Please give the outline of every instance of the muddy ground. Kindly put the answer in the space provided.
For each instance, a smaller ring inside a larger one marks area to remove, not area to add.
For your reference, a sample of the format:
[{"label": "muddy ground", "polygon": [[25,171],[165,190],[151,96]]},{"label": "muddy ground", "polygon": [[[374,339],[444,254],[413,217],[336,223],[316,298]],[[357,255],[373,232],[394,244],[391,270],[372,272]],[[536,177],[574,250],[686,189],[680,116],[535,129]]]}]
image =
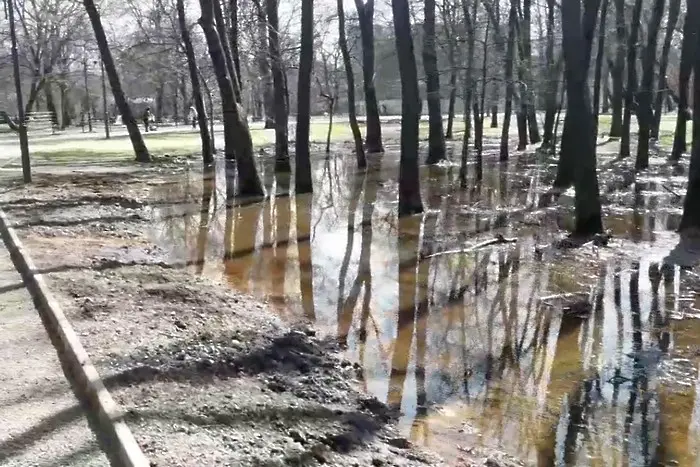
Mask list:
[{"label": "muddy ground", "polygon": [[[359,366],[340,358],[337,344],[318,335],[311,326],[285,324],[267,305],[208,278],[195,276],[180,264],[171,264],[162,251],[152,245],[148,238],[150,191],[158,180],[185,170],[182,165],[173,164],[116,173],[96,173],[85,167],[80,172],[36,176],[32,186],[10,185],[0,200],[39,269],[44,274],[114,398],[126,412],[126,421],[153,466],[265,465],[409,466],[428,465],[521,465],[501,454],[464,449],[464,456],[446,461],[436,453],[421,452],[395,430],[396,411],[356,390]],[[50,387],[37,389],[50,394]]]}]

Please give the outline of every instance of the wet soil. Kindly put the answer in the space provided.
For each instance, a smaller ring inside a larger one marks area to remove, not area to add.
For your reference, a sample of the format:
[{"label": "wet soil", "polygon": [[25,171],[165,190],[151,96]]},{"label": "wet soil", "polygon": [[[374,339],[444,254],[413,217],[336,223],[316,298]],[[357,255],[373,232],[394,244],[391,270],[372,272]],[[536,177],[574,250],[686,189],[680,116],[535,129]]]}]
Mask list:
[{"label": "wet soil", "polygon": [[[207,460],[201,465],[327,462],[332,465],[415,465],[526,464],[605,465],[609,459],[633,465],[692,464],[697,457],[697,372],[700,367],[699,270],[682,266],[693,264],[699,253],[676,235],[686,182],[685,167],[668,165],[663,157],[652,157],[650,171],[635,175],[632,160],[619,160],[601,145],[598,163],[605,225],[612,237],[576,248],[560,248],[572,219],[573,193],[549,194],[556,160],[544,154],[515,153],[506,165],[495,162],[498,144],[487,140],[484,181],[477,185],[470,165],[468,190],[458,190],[457,168],[450,164],[420,169],[425,214],[396,220],[397,146],[388,141],[385,156],[371,160],[367,174],[357,171],[346,147],[326,158],[317,153],[313,161],[315,195],[290,196],[290,176],[275,176],[271,159],[261,154],[261,175],[271,197],[226,205],[223,169],[213,178],[179,165],[122,173],[46,177],[33,187],[8,192],[6,208],[40,267],[44,268],[105,380],[127,412],[129,423],[150,457],[161,465],[186,465],[195,453]],[[350,431],[350,453],[330,438]],[[440,454],[420,454],[421,447]]]},{"label": "wet soil", "polygon": [[[392,466],[443,465],[442,457],[420,450],[395,428],[399,412],[361,390],[358,383],[362,367],[343,358],[337,340],[320,336],[312,326],[282,321],[265,301],[231,289],[226,283],[204,276],[197,276],[152,242],[153,187],[170,177],[181,183],[183,166],[177,165],[127,172],[91,173],[89,167],[76,173],[38,176],[30,187],[15,185],[2,195],[2,204],[38,267],[48,280],[109,390],[126,413],[126,420],[153,466],[232,465],[285,465]],[[517,465],[492,450],[477,449],[451,461],[450,465],[480,465],[489,459],[502,465]]]}]

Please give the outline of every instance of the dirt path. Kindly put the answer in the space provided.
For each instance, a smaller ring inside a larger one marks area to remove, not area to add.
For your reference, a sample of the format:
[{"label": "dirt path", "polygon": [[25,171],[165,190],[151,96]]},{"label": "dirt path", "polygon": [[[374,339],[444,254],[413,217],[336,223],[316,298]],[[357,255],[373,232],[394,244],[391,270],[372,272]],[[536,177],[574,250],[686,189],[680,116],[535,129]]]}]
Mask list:
[{"label": "dirt path", "polygon": [[16,272],[4,245],[0,242],[0,356],[0,440],[0,466],[105,466],[109,464],[89,427],[83,412],[72,392],[62,371],[54,349],[18,273]]}]

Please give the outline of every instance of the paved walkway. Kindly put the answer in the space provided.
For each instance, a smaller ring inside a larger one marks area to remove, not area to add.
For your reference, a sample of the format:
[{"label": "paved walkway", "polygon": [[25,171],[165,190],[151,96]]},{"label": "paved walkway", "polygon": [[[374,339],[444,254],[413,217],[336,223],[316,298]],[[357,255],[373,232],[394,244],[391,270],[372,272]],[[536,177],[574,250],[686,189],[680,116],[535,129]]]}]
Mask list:
[{"label": "paved walkway", "polygon": [[83,467],[108,466],[109,462],[101,450],[73,393],[63,373],[54,348],[51,343],[27,291],[14,267],[2,241],[0,239],[0,466],[23,467],[33,466],[50,467],[78,466]]}]

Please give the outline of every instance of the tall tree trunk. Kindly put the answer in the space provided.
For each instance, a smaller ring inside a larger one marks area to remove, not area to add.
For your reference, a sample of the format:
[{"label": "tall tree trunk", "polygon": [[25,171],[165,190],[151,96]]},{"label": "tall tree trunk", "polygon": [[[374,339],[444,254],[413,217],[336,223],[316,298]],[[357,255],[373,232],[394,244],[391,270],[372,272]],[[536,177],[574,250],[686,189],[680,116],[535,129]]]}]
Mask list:
[{"label": "tall tree trunk", "polygon": [[288,143],[288,111],[286,95],[287,94],[280,47],[279,34],[278,0],[266,0],[267,12],[269,40],[269,45],[274,91],[275,140],[275,155],[276,159],[275,168],[276,172],[288,172],[291,170],[289,158]]},{"label": "tall tree trunk", "polygon": [[476,158],[475,179],[478,184],[483,180],[483,135],[485,115],[485,99],[487,84],[488,55],[487,51],[489,44],[490,21],[486,23],[484,34],[484,38],[482,52],[482,57],[481,92],[479,102],[474,101],[474,146],[476,150]]},{"label": "tall tree trunk", "polygon": [[683,30],[683,37],[678,84],[678,102],[677,119],[673,146],[671,156],[671,160],[678,161],[687,149],[686,139],[687,137],[686,124],[688,113],[688,101],[689,83],[698,44],[695,38],[700,29],[698,23],[695,19],[700,12],[700,5],[694,1],[687,2],[686,14],[686,18]]},{"label": "tall tree trunk", "polygon": [[399,174],[399,217],[407,216],[423,212],[423,206],[421,198],[418,156],[419,136],[419,127],[421,108],[418,79],[411,28],[408,0],[392,0],[393,21],[401,82],[402,112],[401,133],[401,150]]},{"label": "tall tree trunk", "polygon": [[[682,236],[689,234],[696,238],[700,232],[700,192],[700,112],[693,111],[692,144],[688,186],[684,203],[683,215],[679,227]],[[693,58],[694,75],[693,84],[693,103],[700,102],[700,68],[700,54],[695,54]],[[690,9],[690,3],[697,3],[695,2],[687,2],[689,3],[686,19],[686,24],[690,21],[695,23],[695,32],[700,24],[700,18],[690,15],[697,12]],[[696,48],[700,48],[700,38],[696,36],[691,36]]]},{"label": "tall tree trunk", "polygon": [[[155,103],[155,117],[156,123],[162,123],[164,102],[164,89],[165,85],[162,80],[157,83]],[[89,109],[89,116],[91,113]],[[89,105],[91,106],[91,102]]]},{"label": "tall tree trunk", "polygon": [[425,163],[434,164],[446,159],[446,150],[441,108],[441,102],[437,53],[435,43],[435,0],[424,0],[424,16],[423,61],[426,79],[426,94],[429,116],[429,139],[428,156]]},{"label": "tall tree trunk", "polygon": [[29,145],[27,131],[25,110],[23,104],[23,100],[19,59],[14,13],[14,2],[9,0],[6,4],[9,21],[11,41],[11,52],[13,67],[13,75],[15,87],[18,116],[17,128],[20,145],[23,179],[24,183],[31,183],[32,179],[31,172],[31,166],[29,154]]},{"label": "tall tree trunk", "polygon": [[220,0],[216,0],[212,2],[214,9],[214,14],[215,24],[220,41],[226,64],[227,71],[230,77],[235,94],[236,102],[241,103],[241,97],[231,52],[229,45],[228,37],[229,37],[223,12]]},{"label": "tall tree trunk", "polygon": [[270,129],[274,128],[274,102],[273,79],[270,69],[269,54],[269,46],[267,16],[260,0],[253,0],[257,18],[257,25],[258,29],[257,34],[258,45],[256,49],[256,54],[260,81],[263,106],[265,122],[265,129]]},{"label": "tall tree trunk", "polygon": [[627,84],[624,101],[625,106],[623,116],[622,133],[620,149],[620,157],[628,157],[630,154],[630,130],[632,113],[632,109],[635,104],[635,97],[637,89],[637,44],[641,19],[642,0],[635,0],[630,26],[630,32],[627,47]]},{"label": "tall tree trunk", "polygon": [[612,84],[612,116],[610,132],[611,137],[622,137],[623,112],[625,55],[626,25],[624,8],[625,4],[625,0],[614,0],[615,4],[616,18],[616,51],[614,64],[611,68]]},{"label": "tall tree trunk", "polygon": [[524,70],[526,86],[524,96],[526,105],[525,110],[527,122],[529,140],[531,144],[536,144],[541,141],[536,114],[536,104],[534,96],[534,86],[532,69],[531,36],[531,0],[523,0],[522,8],[523,12],[522,32],[524,57],[521,57],[521,61],[524,61]]},{"label": "tall tree trunk", "polygon": [[[462,0],[462,5],[467,36],[467,66],[464,79],[464,117],[465,127],[463,139],[463,144],[461,152],[460,176],[460,184],[461,188],[467,188],[467,161],[469,149],[469,141],[471,128],[470,119],[471,104],[472,102],[474,85],[473,72],[473,65],[475,42],[474,21],[476,21],[478,2],[473,2],[473,18],[469,10],[469,4],[467,0]],[[475,120],[479,118],[477,111],[474,115]]]},{"label": "tall tree trunk", "polygon": [[355,105],[355,85],[351,59],[348,47],[345,28],[345,16],[343,0],[337,0],[338,21],[339,31],[339,47],[340,47],[346,74],[347,86],[347,95],[349,120],[354,139],[356,156],[358,167],[362,169],[366,167],[366,160],[363,146],[362,137],[357,120]]},{"label": "tall tree trunk", "polygon": [[609,0],[604,0],[601,8],[599,29],[598,34],[598,47],[595,66],[594,79],[593,115],[594,115],[595,128],[594,133],[597,137],[598,129],[598,121],[600,106],[600,101],[601,83],[603,68],[605,57],[605,43],[606,23]]},{"label": "tall tree trunk", "polygon": [[647,43],[642,61],[642,74],[641,87],[637,97],[637,118],[639,126],[639,133],[637,151],[637,155],[635,165],[636,170],[647,169],[649,164],[649,144],[650,132],[654,118],[652,105],[654,88],[653,82],[656,60],[656,52],[659,30],[664,11],[665,0],[655,0],[651,18],[648,26],[647,39]]},{"label": "tall tree trunk", "polygon": [[546,149],[553,146],[554,138],[553,132],[557,106],[557,101],[559,72],[556,68],[554,57],[554,45],[555,9],[554,0],[547,0],[546,44],[545,52],[545,56],[547,68],[547,84],[545,100],[545,117],[543,131],[543,138],[542,147]]},{"label": "tall tree trunk", "polygon": [[[559,190],[564,190],[572,185],[576,185],[577,170],[580,170],[579,163],[575,157],[580,148],[575,147],[580,143],[581,132],[585,127],[578,128],[579,116],[573,114],[573,110],[568,105],[571,101],[567,98],[567,111],[565,116],[561,139],[561,146],[556,179],[553,186]],[[585,94],[585,103],[587,112],[592,116],[589,88],[587,84],[587,80],[592,52],[593,39],[600,4],[600,0],[586,0],[584,4],[583,21],[578,20],[577,28],[581,33],[580,48],[582,63],[575,68],[583,75]],[[566,86],[563,90],[569,93],[571,89],[568,82],[569,74],[565,72]],[[595,151],[595,128],[591,126],[591,140]],[[578,5],[575,9],[580,10],[580,0],[576,0]],[[573,15],[570,11],[569,20],[573,19]],[[566,53],[564,49],[564,60],[566,63]],[[594,154],[594,170],[595,168],[595,153]],[[596,191],[597,189],[597,174],[596,176]]]},{"label": "tall tree trunk", "polygon": [[668,65],[669,55],[673,37],[680,12],[680,0],[669,0],[668,15],[664,40],[659,66],[657,92],[655,97],[654,110],[654,120],[652,124],[651,133],[652,138],[658,139],[660,122],[664,98],[668,95],[667,90],[666,73]]},{"label": "tall tree trunk", "polygon": [[238,86],[242,95],[243,86],[240,63],[239,40],[238,15],[238,0],[229,0],[229,16],[230,24],[229,35],[230,49],[234,65],[235,77],[238,82]]},{"label": "tall tree trunk", "polygon": [[602,93],[601,112],[604,114],[608,114],[610,111],[610,93],[611,95],[609,84],[608,76],[610,72],[610,68],[609,61],[606,60],[604,64],[604,69],[602,83]]},{"label": "tall tree trunk", "polygon": [[93,0],[82,0],[92,25],[100,52],[101,58],[104,63],[115,101],[121,115],[123,123],[125,124],[138,162],[150,162],[151,159],[135,119],[129,106],[122,88],[118,74],[97,9]]},{"label": "tall tree trunk", "polygon": [[[257,171],[253,154],[252,139],[247,124],[235,98],[234,85],[228,73],[220,38],[214,25],[214,8],[211,0],[200,0],[201,12],[199,23],[203,30],[219,87],[222,105],[224,126],[225,156],[227,160],[227,178],[232,170],[231,163],[235,158],[237,163],[238,185],[238,194],[242,196],[264,196],[264,190]],[[227,182],[227,197],[232,197],[233,195]]]},{"label": "tall tree trunk", "polygon": [[194,105],[198,115],[198,121],[200,136],[202,147],[202,157],[204,165],[209,165],[213,163],[213,149],[207,123],[207,115],[201,91],[197,68],[196,59],[189,32],[185,15],[184,0],[177,0],[177,5],[178,19],[182,40],[184,45],[188,68],[191,82]]},{"label": "tall tree trunk", "polygon": [[576,129],[570,136],[574,142],[571,146],[572,158],[575,164],[575,206],[576,222],[574,234],[579,235],[589,235],[602,231],[601,209],[596,167],[594,120],[591,110],[587,82],[587,67],[584,35],[581,28],[581,9],[580,0],[568,0],[561,3],[563,40],[567,94],[567,119],[570,119],[570,127]]},{"label": "tall tree trunk", "polygon": [[296,145],[296,152],[295,189],[296,193],[309,193],[313,191],[309,147],[310,117],[310,96],[311,78],[313,67],[313,43],[314,39],[313,14],[313,0],[302,0],[301,23],[301,44],[299,66],[297,108]]},{"label": "tall tree trunk", "polygon": [[375,82],[375,52],[374,29],[374,0],[355,0],[360,28],[360,35],[362,46],[362,63],[363,79],[366,113],[366,126],[365,145],[367,152],[372,153],[383,152],[382,135],[378,104],[377,100]]},{"label": "tall tree trunk", "polygon": [[508,26],[508,39],[505,60],[505,72],[504,77],[506,85],[505,107],[505,111],[502,129],[500,148],[500,161],[507,161],[509,157],[509,139],[510,121],[512,109],[512,101],[514,92],[513,71],[513,67],[515,47],[515,31],[517,16],[515,2],[511,1]]},{"label": "tall tree trunk", "polygon": [[443,3],[443,21],[447,44],[447,56],[450,69],[449,90],[448,117],[445,138],[450,141],[453,137],[453,128],[454,124],[457,90],[456,86],[457,82],[457,72],[458,74],[456,55],[456,43],[457,37],[454,22],[454,16],[453,5],[449,2]]}]

